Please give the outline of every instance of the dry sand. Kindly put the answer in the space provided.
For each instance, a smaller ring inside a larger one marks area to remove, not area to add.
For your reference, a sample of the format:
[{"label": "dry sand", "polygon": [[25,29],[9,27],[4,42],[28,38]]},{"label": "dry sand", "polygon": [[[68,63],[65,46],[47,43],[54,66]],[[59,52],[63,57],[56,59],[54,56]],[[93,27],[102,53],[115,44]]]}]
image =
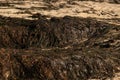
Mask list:
[{"label": "dry sand", "polygon": [[[0,15],[10,17],[15,17],[29,19],[34,19],[30,17],[32,14],[38,13],[48,16],[48,18],[53,17],[53,16],[56,17],[62,17],[67,15],[69,16],[84,17],[84,18],[88,17],[97,18],[98,20],[102,20],[103,22],[103,20],[110,23],[120,25],[120,22],[117,21],[117,22],[113,20],[109,20],[107,19],[116,18],[120,18],[120,4],[114,4],[105,2],[101,2],[100,4],[100,2],[84,1],[72,1],[69,3],[65,0],[59,0],[58,2],[52,3],[44,3],[46,2],[36,0],[36,1],[27,0],[23,1],[19,1],[15,0],[17,1],[9,1],[9,3],[12,3],[8,5],[10,6],[0,6]],[[2,3],[7,3],[3,1],[5,0],[2,0],[1,4]],[[105,20],[106,19],[108,20]]]},{"label": "dry sand", "polygon": [[[21,3],[21,5],[19,1],[19,4],[10,4],[11,6],[12,7],[8,6],[9,7],[5,6],[6,7],[0,6],[0,15],[14,17],[27,18],[32,14],[36,13],[40,13],[44,15],[46,15],[50,17],[54,16],[58,17],[62,17],[66,15],[73,16],[82,17],[86,17],[103,18],[120,18],[120,5],[118,4],[111,4],[106,2],[98,3],[100,2],[82,1],[74,1],[70,4],[65,1],[62,1],[54,3],[50,3],[50,5],[46,3],[38,1],[30,2],[32,1],[25,1],[25,3]],[[44,9],[42,8],[46,8],[44,7],[49,8],[49,6],[51,6],[55,8],[57,9]],[[30,13],[25,13],[28,12]]]}]

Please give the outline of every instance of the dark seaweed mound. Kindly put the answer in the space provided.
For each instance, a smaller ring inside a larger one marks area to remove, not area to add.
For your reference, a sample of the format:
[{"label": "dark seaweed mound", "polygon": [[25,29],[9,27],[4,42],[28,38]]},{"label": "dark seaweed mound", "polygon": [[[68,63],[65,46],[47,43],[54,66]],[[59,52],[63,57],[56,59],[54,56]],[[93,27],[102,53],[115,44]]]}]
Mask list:
[{"label": "dark seaweed mound", "polygon": [[1,20],[0,25],[1,23],[0,32],[0,47],[9,48],[22,48],[37,47],[41,48],[56,47],[66,46],[71,45],[71,46],[74,45],[83,43],[86,41],[91,39],[92,38],[101,37],[99,36],[104,36],[104,34],[108,32],[113,26],[110,25],[102,22],[99,22],[95,20],[90,18],[85,18],[87,19],[82,18],[72,17],[66,16],[62,18],[56,18],[54,17],[49,20],[46,19],[41,17],[37,20],[32,20],[34,21],[20,19],[14,18],[15,19],[7,18],[2,17],[0,20]]},{"label": "dark seaweed mound", "polygon": [[104,80],[104,79],[113,77],[115,72],[120,72],[118,68],[120,65],[120,41],[119,43],[120,37],[120,26],[114,25],[113,25],[90,18],[80,18],[67,16],[60,18],[53,17],[49,20],[44,17],[40,16],[38,16],[38,20],[28,20],[16,18],[12,18],[4,17],[0,16],[0,70],[0,79],[5,80],[59,80],[85,80],[95,78]]}]

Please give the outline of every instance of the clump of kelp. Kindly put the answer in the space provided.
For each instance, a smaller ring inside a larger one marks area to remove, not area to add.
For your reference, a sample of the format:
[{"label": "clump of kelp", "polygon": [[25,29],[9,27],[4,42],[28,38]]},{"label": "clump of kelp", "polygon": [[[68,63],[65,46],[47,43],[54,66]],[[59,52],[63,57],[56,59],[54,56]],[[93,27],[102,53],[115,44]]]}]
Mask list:
[{"label": "clump of kelp", "polygon": [[37,20],[27,20],[15,18],[11,18],[1,17],[0,20],[1,21],[0,24],[1,24],[0,29],[0,47],[3,47],[8,48],[6,47],[13,48],[22,48],[37,47],[42,48],[55,47],[59,47],[71,45],[74,45],[82,43],[86,41],[89,42],[89,40],[94,38],[95,39],[99,37],[104,36],[107,32],[113,28],[113,25],[107,24],[108,23],[99,22],[95,20],[90,18],[85,18],[87,19],[82,18],[72,17],[66,16],[62,18],[58,18],[54,17],[49,20],[43,17],[39,17],[39,19]]},{"label": "clump of kelp", "polygon": [[120,56],[118,52],[113,52],[105,49],[93,48],[84,48],[86,49],[81,48],[67,49],[61,49],[55,48],[50,50],[32,49],[25,50],[1,49],[0,52],[0,61],[1,59],[0,66],[0,75],[2,80],[6,79],[11,80],[17,79],[18,80],[40,80],[40,79],[45,80],[62,80],[60,79],[67,80],[74,80],[78,79],[78,80],[97,79],[103,79],[110,78],[114,77],[114,73],[119,71],[117,70],[119,69],[116,68],[120,66]]},{"label": "clump of kelp", "polygon": [[119,72],[120,62],[120,41],[119,43],[120,37],[119,38],[120,31],[120,27],[115,25],[112,25],[107,23],[101,22],[91,18],[80,18],[67,16],[60,18],[53,17],[49,20],[44,17],[40,16],[38,16],[38,20],[28,20],[16,18],[12,18],[4,17],[0,16],[0,62],[0,77],[2,80],[6,79],[7,80],[15,80],[13,79],[22,80],[85,80],[94,78],[99,79],[105,79],[109,77],[110,78],[114,77],[114,72]]}]

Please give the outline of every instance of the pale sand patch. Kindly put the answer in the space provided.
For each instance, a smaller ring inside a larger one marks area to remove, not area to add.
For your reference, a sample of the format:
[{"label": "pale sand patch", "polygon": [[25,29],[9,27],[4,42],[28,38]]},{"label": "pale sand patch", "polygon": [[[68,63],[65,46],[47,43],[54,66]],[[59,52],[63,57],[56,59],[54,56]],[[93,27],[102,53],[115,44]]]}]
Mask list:
[{"label": "pale sand patch", "polygon": [[[88,15],[84,15],[82,16],[81,13],[82,13],[85,13],[82,11],[89,10],[92,8],[97,11],[95,12],[98,13],[98,14],[92,13],[91,12],[92,16],[91,14],[89,17],[94,17],[93,15],[94,14],[96,18],[96,16],[99,17],[104,18],[105,17],[109,17],[111,16],[104,15],[100,16],[98,15],[100,11],[101,13],[103,10],[104,13],[107,12],[105,13],[109,12],[107,13],[112,12],[118,14],[119,14],[117,17],[120,17],[120,11],[120,7],[119,9],[120,5],[118,4],[110,4],[105,2],[101,3],[88,1],[89,2],[82,1],[84,2],[78,1],[80,2],[75,1],[76,5],[71,5],[64,2],[66,1],[61,1],[61,2],[53,4],[55,6],[59,6],[61,4],[65,3],[65,5],[68,5],[72,7],[70,8],[64,8],[56,10],[50,10],[48,11],[49,10],[44,10],[42,11],[36,10],[36,14],[37,12],[41,12],[46,13],[47,12],[47,14],[51,14],[51,16],[58,16],[58,18],[61,14],[62,15],[64,16],[65,15],[70,15],[75,13],[77,12],[75,11],[81,12],[79,13],[77,13],[79,15],[80,14],[80,18],[81,17],[87,17],[89,16]],[[25,8],[38,7],[42,7],[44,4],[44,2],[37,2],[39,3],[35,2],[26,1],[23,5],[16,5],[18,4],[14,5],[13,9],[15,7]],[[60,15],[56,15],[59,14],[60,14]],[[1,9],[0,11],[1,13]],[[88,12],[87,14],[89,14]],[[32,10],[31,11],[32,13]]]},{"label": "pale sand patch", "polygon": [[[32,7],[49,7],[45,5],[46,3],[39,1],[33,1],[35,2],[29,1],[28,0],[23,3],[25,4],[13,4],[12,3],[13,7],[8,7],[8,9],[6,8],[5,10],[1,5],[0,10],[0,15],[7,16],[7,17],[11,17],[28,18],[30,19],[28,15],[32,15],[27,13],[21,14],[18,15],[17,13],[25,11],[24,9],[23,10],[21,9],[16,9],[19,8],[25,8],[25,9],[31,11],[29,12],[33,14],[36,13],[40,13],[44,15],[46,15],[50,17],[63,17],[67,15],[68,16],[84,17],[87,18],[85,17],[101,18],[120,18],[120,5],[118,4],[112,4],[104,2],[101,3],[88,1],[86,2],[87,1],[80,2],[82,1],[74,1],[75,4],[74,5],[70,4],[69,5],[66,1],[62,0],[58,2],[54,3],[51,3],[51,5],[55,6],[53,7],[57,7],[60,9],[54,10],[45,10],[39,9],[41,10],[37,9],[32,9]],[[68,7],[59,8],[59,5],[70,6]]]},{"label": "pale sand patch", "polygon": [[3,15],[6,13],[6,14],[10,14],[15,13],[20,11],[17,9],[8,8],[4,9],[5,8],[0,8],[0,14]]}]

